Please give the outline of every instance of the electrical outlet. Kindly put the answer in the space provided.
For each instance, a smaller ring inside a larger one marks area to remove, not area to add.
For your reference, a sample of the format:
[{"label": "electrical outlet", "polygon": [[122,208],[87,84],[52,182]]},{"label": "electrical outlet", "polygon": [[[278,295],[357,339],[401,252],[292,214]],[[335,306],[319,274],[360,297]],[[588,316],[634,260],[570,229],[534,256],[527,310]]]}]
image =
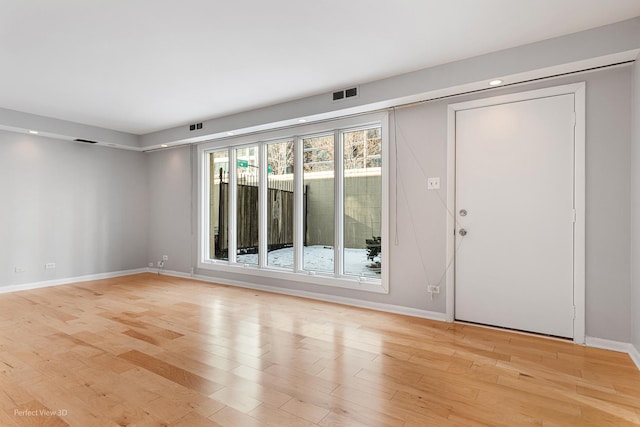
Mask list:
[{"label": "electrical outlet", "polygon": [[163,261],[168,261],[169,259],[168,255],[163,255],[162,258]]},{"label": "electrical outlet", "polygon": [[22,273],[26,272],[26,269],[22,267],[15,267],[14,271],[16,272],[14,273]]},{"label": "electrical outlet", "polygon": [[433,190],[440,189],[440,177],[429,177],[427,180],[427,189],[429,190]]},{"label": "electrical outlet", "polygon": [[54,269],[56,268],[56,264],[54,263],[46,263],[45,265],[45,269]]},{"label": "electrical outlet", "polygon": [[439,294],[440,290],[440,287],[438,286],[437,286],[432,285],[428,286],[428,292],[434,294]]},{"label": "electrical outlet", "polygon": [[148,267],[152,267],[151,268],[154,266],[153,262],[149,262],[151,263],[148,263]]},{"label": "electrical outlet", "polygon": [[164,262],[165,261],[161,260],[157,262],[157,267],[162,268],[164,267]]}]

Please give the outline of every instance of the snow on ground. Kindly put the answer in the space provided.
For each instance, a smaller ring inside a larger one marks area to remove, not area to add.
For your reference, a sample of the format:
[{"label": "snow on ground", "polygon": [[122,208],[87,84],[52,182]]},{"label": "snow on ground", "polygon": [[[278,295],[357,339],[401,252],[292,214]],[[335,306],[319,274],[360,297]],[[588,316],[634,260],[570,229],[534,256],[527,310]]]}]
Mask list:
[{"label": "snow on ground", "polygon": [[[306,270],[321,272],[333,272],[333,266],[334,251],[333,247],[328,247],[320,245],[304,246],[304,266]],[[345,274],[358,276],[381,277],[375,269],[368,268],[373,262],[367,258],[367,249],[360,249],[346,248],[345,253],[344,266]],[[278,267],[289,268],[293,268],[293,248],[284,248],[268,252],[268,265]],[[258,254],[245,254],[237,256],[237,262],[249,264],[258,264]],[[375,257],[373,261],[380,261],[380,257]]]}]

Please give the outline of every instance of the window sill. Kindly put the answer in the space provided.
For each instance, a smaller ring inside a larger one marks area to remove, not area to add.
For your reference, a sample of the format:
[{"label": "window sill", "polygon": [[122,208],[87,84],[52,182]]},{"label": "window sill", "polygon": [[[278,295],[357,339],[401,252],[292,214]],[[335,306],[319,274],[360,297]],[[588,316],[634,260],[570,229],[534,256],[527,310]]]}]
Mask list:
[{"label": "window sill", "polygon": [[198,267],[202,269],[213,271],[220,271],[246,275],[257,276],[290,281],[307,283],[317,285],[385,294],[389,293],[388,287],[385,287],[381,279],[350,276],[341,276],[337,277],[333,275],[318,272],[312,273],[305,271],[294,272],[281,269],[261,268],[257,266],[244,264],[230,263],[226,261],[209,260],[198,263]]}]

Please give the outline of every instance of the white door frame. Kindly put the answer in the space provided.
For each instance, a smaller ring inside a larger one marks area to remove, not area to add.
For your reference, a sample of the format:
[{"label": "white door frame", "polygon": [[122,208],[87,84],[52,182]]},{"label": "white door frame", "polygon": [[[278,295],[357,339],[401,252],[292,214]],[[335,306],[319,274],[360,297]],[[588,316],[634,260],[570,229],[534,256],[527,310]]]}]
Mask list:
[{"label": "white door frame", "polygon": [[509,103],[567,94],[574,94],[575,103],[574,198],[574,204],[576,212],[576,220],[574,226],[574,264],[573,268],[574,290],[574,297],[573,301],[575,309],[573,341],[578,344],[584,344],[585,340],[585,180],[585,82],[572,84],[458,103],[449,105],[448,110],[447,159],[447,239],[446,256],[448,267],[446,277],[446,319],[449,323],[455,320],[455,221],[456,155],[455,120],[457,111]]}]

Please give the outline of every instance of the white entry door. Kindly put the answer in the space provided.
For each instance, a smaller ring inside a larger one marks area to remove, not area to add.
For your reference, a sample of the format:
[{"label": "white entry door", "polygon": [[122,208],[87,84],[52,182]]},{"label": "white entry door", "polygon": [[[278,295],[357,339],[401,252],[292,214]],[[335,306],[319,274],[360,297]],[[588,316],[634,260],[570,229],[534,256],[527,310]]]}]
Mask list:
[{"label": "white entry door", "polygon": [[574,94],[560,95],[455,111],[455,151],[456,167],[455,188],[456,246],[455,259],[455,319],[570,338],[574,336],[574,183]]}]

